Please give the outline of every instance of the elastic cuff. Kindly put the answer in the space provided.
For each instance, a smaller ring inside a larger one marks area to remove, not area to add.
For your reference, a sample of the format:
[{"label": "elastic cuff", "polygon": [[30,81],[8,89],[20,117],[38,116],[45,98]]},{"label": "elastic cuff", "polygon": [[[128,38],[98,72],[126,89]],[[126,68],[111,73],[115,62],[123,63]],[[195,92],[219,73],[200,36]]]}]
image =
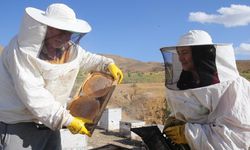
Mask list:
[{"label": "elastic cuff", "polygon": [[106,71],[104,72],[109,72],[109,67],[111,64],[115,64],[112,62],[111,63],[105,64],[104,70]]},{"label": "elastic cuff", "polygon": [[65,128],[66,127],[72,122],[73,118],[73,116],[70,116],[66,121],[64,124]]}]

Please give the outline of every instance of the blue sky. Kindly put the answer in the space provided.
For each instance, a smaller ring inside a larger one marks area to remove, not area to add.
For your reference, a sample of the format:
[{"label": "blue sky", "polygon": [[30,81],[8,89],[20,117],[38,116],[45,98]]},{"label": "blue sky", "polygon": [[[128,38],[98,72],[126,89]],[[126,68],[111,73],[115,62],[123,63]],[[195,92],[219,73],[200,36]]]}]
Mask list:
[{"label": "blue sky", "polygon": [[49,4],[57,2],[66,4],[76,11],[77,17],[86,20],[92,27],[92,31],[85,36],[81,42],[81,46],[87,50],[94,53],[111,54],[117,55],[142,61],[152,61],[163,62],[161,54],[159,50],[160,47],[175,45],[181,35],[192,29],[199,29],[207,31],[212,37],[214,43],[232,43],[235,49],[236,59],[246,59],[250,60],[250,1],[244,0],[203,0],[199,1],[195,0],[110,0],[63,0],[59,1],[47,0],[6,0],[1,2],[0,9],[1,10],[0,17],[1,22],[0,35],[0,44],[4,46],[7,45],[11,38],[18,33],[19,27],[26,7],[33,7],[45,10]]}]

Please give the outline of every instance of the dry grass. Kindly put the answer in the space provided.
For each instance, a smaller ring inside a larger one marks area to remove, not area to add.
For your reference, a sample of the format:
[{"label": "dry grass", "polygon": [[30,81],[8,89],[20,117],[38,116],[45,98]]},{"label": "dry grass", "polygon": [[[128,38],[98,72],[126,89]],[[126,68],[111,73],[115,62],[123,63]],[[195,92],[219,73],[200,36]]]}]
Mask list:
[{"label": "dry grass", "polygon": [[163,123],[163,119],[165,116],[165,111],[166,107],[165,102],[166,104],[165,97],[165,91],[164,84],[162,83],[135,83],[131,84],[126,84],[118,85],[113,94],[108,105],[108,107],[121,107],[123,111],[123,120],[132,119],[142,120],[149,124],[152,123],[156,123],[161,124]]},{"label": "dry grass", "polygon": [[0,55],[1,53],[3,49],[3,48],[0,44]]}]

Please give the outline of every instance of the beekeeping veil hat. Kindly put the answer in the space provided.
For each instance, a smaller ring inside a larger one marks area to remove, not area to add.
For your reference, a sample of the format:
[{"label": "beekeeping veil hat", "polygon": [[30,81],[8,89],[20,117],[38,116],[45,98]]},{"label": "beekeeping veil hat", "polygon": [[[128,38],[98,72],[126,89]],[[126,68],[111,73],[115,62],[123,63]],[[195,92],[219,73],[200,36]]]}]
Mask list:
[{"label": "beekeeping veil hat", "polygon": [[182,36],[177,44],[177,46],[186,46],[203,45],[213,45],[212,39],[208,33],[204,31],[200,30],[192,30]]},{"label": "beekeeping veil hat", "polygon": [[73,33],[70,38],[71,43],[75,43],[74,46],[75,48],[79,43],[80,39],[86,34],[91,31],[91,27],[90,26],[86,21],[79,19],[76,18],[76,14],[75,13],[71,8],[64,4],[59,3],[56,3],[49,5],[45,11],[40,10],[32,7],[26,7],[23,19],[18,35],[18,41],[20,49],[21,49],[26,53],[33,56],[33,57],[37,57],[39,54],[41,47],[42,47],[46,37],[47,28],[48,26],[61,30],[65,30]]},{"label": "beekeeping veil hat", "polygon": [[30,7],[26,8],[26,11],[28,15],[37,21],[46,25],[59,29],[73,32],[80,33],[87,33],[91,31],[91,27],[90,26],[86,21],[79,19],[76,18],[76,15],[74,11],[66,5],[64,4],[57,3],[49,5],[45,12],[41,10],[34,8]]},{"label": "beekeeping veil hat", "polygon": [[[164,60],[165,66],[166,82],[166,86],[172,89],[176,89],[177,83],[179,81],[180,77],[183,72],[182,66],[177,55],[176,48],[180,47],[189,46],[192,48],[192,55],[195,67],[203,70],[207,68],[211,68],[218,77],[219,82],[227,81],[236,77],[239,75],[237,69],[235,61],[234,52],[231,44],[219,43],[213,43],[211,36],[206,32],[202,30],[191,30],[182,36],[178,41],[176,46],[172,46],[164,47],[160,49],[162,53]],[[201,67],[196,67],[199,65]]]},{"label": "beekeeping veil hat", "polygon": [[[239,75],[236,65],[232,44],[227,44],[213,43],[209,34],[204,31],[198,30],[192,30],[182,36],[176,46],[164,47],[160,49],[164,58],[166,77],[166,98],[170,113],[170,116],[173,116],[177,119],[186,122],[184,132],[187,143],[191,149],[248,149],[250,144],[249,139],[250,135],[248,131],[250,122],[248,118],[250,114],[249,108],[250,106],[249,97],[250,85],[248,81]],[[181,78],[185,75],[185,71],[191,73],[192,77],[196,72],[200,79],[200,81],[195,84],[199,86],[178,86],[179,81],[185,81],[183,84],[193,81],[191,77]],[[217,82],[212,82],[209,84],[204,84],[200,85],[202,79],[213,79],[213,77],[217,77]],[[193,68],[189,69],[185,63],[191,62],[193,60]],[[176,52],[177,48],[178,55]]]}]

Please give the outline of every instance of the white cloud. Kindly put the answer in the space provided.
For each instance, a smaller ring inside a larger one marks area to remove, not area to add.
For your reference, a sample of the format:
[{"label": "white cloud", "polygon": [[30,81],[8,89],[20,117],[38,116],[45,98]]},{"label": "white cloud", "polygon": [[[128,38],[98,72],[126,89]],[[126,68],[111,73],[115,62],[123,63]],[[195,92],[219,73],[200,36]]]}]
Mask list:
[{"label": "white cloud", "polygon": [[235,50],[235,54],[237,59],[245,59],[249,60],[250,58],[250,43],[242,43],[238,46],[240,47],[236,47],[234,48]]},{"label": "white cloud", "polygon": [[191,21],[203,23],[213,23],[222,24],[226,27],[247,26],[250,22],[250,6],[244,5],[239,5],[233,4],[229,7],[223,7],[217,10],[218,14],[208,14],[206,13],[201,11],[197,12],[191,12],[189,15],[189,21]]},{"label": "white cloud", "polygon": [[242,43],[239,45],[240,46],[235,48],[235,52],[240,53],[250,53],[250,43]]}]

